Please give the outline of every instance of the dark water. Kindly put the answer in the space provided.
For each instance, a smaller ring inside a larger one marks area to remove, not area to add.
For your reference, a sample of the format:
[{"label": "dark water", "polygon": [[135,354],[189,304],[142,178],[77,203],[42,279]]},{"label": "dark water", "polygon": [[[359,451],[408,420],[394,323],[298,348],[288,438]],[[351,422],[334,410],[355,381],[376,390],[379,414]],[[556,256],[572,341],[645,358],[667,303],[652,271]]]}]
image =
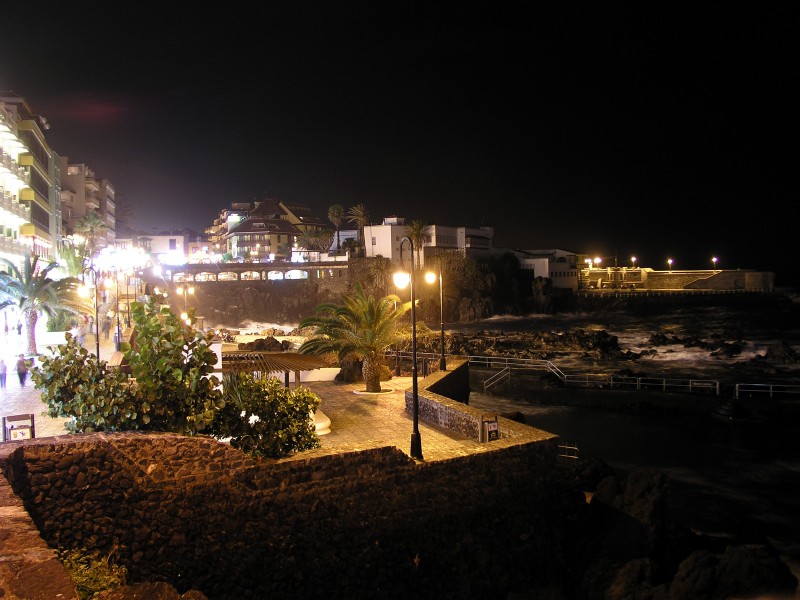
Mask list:
[{"label": "dark water", "polygon": [[[732,422],[705,415],[632,414],[592,408],[530,405],[522,401],[472,392],[469,404],[499,413],[521,411],[530,425],[554,433],[578,446],[582,457],[605,461],[622,478],[634,467],[652,467],[660,470],[670,477],[670,507],[673,517],[699,532],[755,540],[767,538],[798,574],[800,566],[800,397],[795,397],[796,407],[787,419],[752,419]],[[663,355],[649,359],[661,372],[712,378],[721,375],[752,378],[756,375],[735,366],[758,355],[777,341],[784,341],[797,350],[800,337],[794,307],[783,321],[775,314],[746,314],[729,309],[705,309],[639,318],[629,315],[567,315],[521,319],[496,319],[468,326],[474,330],[499,329],[508,331],[555,330],[573,327],[599,327],[620,336],[620,345],[640,351],[653,331],[669,331],[681,337],[690,334],[702,337],[727,336],[742,342],[748,354],[721,361],[696,350],[679,347],[658,350]],[[768,369],[759,376],[774,383],[796,379],[796,365]],[[579,359],[568,363],[571,370],[581,370]]]}]

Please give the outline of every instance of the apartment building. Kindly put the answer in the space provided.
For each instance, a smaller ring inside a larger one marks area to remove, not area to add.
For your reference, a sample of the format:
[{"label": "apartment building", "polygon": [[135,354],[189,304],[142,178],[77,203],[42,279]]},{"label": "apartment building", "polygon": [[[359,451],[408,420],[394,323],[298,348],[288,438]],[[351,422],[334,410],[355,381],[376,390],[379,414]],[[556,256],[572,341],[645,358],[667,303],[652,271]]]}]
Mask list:
[{"label": "apartment building", "polygon": [[57,158],[45,140],[45,131],[50,128],[45,117],[35,114],[25,99],[11,92],[0,92],[0,198],[0,255],[19,264],[26,251],[38,255],[46,260],[55,258],[57,244],[61,234],[61,221],[59,187],[59,170]]},{"label": "apartment building", "polygon": [[61,207],[66,234],[73,234],[77,225],[89,212],[94,212],[106,228],[97,244],[99,248],[113,246],[116,238],[116,212],[115,189],[108,179],[98,178],[88,165],[81,163],[70,163],[68,157],[60,157],[61,167]]}]

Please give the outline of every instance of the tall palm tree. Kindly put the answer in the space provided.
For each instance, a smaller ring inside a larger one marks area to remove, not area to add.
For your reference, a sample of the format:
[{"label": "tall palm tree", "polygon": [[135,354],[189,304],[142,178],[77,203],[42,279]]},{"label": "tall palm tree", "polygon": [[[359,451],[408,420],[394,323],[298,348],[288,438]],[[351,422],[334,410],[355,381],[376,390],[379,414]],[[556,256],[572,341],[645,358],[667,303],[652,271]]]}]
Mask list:
[{"label": "tall palm tree", "polygon": [[412,242],[417,255],[416,257],[418,266],[421,266],[420,258],[423,246],[427,240],[429,235],[429,226],[424,221],[414,220],[406,228],[406,234]]},{"label": "tall palm tree", "polygon": [[344,207],[340,204],[334,204],[328,208],[328,218],[334,226],[336,230],[337,251],[341,250],[340,235],[340,228],[345,219],[346,214]]},{"label": "tall palm tree", "polygon": [[75,233],[83,237],[86,241],[86,253],[88,258],[93,258],[98,246],[98,242],[104,235],[108,227],[96,212],[89,212],[75,224]]},{"label": "tall palm tree", "polygon": [[354,359],[363,360],[363,374],[367,392],[380,392],[380,365],[386,350],[395,342],[396,332],[395,322],[410,308],[410,303],[402,304],[398,296],[390,295],[377,299],[372,295],[366,296],[359,284],[352,297],[344,297],[344,305],[338,305],[331,303],[322,304],[317,307],[314,315],[301,320],[300,327],[316,327],[314,335],[303,343],[299,349],[299,353],[319,355],[333,352],[337,353],[339,360]]},{"label": "tall palm tree", "polygon": [[357,204],[357,205],[350,207],[347,212],[348,221],[356,225],[359,231],[359,237],[360,243],[365,253],[366,247],[366,242],[364,239],[364,227],[369,224],[369,216],[366,208],[364,204]]},{"label": "tall palm tree", "polygon": [[16,304],[23,315],[27,334],[27,353],[37,355],[35,328],[40,313],[55,318],[59,309],[76,314],[90,310],[88,302],[77,295],[81,281],[73,276],[55,280],[49,277],[50,272],[58,267],[58,263],[52,262],[40,269],[38,256],[26,253],[20,270],[12,261],[0,257],[0,262],[7,266],[8,272],[0,273],[0,309]]}]

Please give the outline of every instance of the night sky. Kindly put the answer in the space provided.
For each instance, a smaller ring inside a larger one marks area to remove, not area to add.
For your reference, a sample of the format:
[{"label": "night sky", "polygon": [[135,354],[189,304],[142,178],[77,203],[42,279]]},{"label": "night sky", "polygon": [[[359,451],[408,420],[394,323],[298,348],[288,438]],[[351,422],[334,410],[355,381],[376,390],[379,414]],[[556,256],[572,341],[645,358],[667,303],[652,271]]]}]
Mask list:
[{"label": "night sky", "polygon": [[798,226],[796,171],[796,23],[787,3],[731,3],[698,9],[700,3],[599,3],[585,6],[538,2],[345,2],[274,2],[189,9],[168,4],[129,3],[125,6],[29,3],[24,10],[6,11],[0,24],[0,88],[22,94],[51,124],[47,139],[55,151],[113,181],[119,202],[133,206],[136,226],[142,230],[189,227],[202,232],[223,207],[268,196],[309,206],[325,219],[330,204],[364,204],[375,224],[391,214],[445,225],[494,226],[496,246],[555,248],[590,253],[626,266],[636,254],[637,265],[665,269],[668,256],[676,268],[710,268],[715,255],[721,268],[751,268],[776,271],[779,285],[798,282],[800,260],[791,244]]}]

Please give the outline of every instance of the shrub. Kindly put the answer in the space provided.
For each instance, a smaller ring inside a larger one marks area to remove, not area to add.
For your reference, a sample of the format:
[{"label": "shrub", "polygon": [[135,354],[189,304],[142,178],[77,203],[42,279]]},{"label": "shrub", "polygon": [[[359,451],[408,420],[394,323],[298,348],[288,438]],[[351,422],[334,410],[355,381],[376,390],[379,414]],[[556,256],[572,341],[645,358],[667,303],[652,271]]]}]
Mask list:
[{"label": "shrub", "polygon": [[64,424],[69,433],[136,429],[138,415],[134,401],[127,389],[127,378],[121,373],[107,369],[106,363],[80,346],[68,331],[65,335],[66,343],[58,346],[52,357],[39,355],[41,366],[31,369],[31,376],[37,388],[41,389],[41,400],[48,405],[48,415],[52,417],[73,417]]},{"label": "shrub", "polygon": [[213,434],[221,438],[229,438],[232,446],[250,454],[272,458],[280,458],[293,452],[320,447],[319,439],[315,431],[312,415],[321,402],[320,398],[304,387],[293,389],[284,387],[278,379],[271,377],[256,380],[251,374],[231,374],[224,377],[224,407],[217,412],[215,420],[211,427]]},{"label": "shrub", "polygon": [[127,569],[112,562],[111,556],[102,556],[98,551],[88,552],[84,549],[66,550],[57,550],[58,557],[75,585],[80,600],[90,599],[99,592],[120,587],[126,585]]},{"label": "shrub", "polygon": [[175,432],[190,435],[204,431],[214,419],[216,411],[224,404],[218,387],[220,382],[212,373],[218,358],[210,347],[213,333],[206,333],[187,324],[165,307],[157,305],[155,295],[145,304],[134,302],[131,310],[132,318],[135,323],[136,336],[133,347],[125,343],[125,357],[137,382],[132,390],[140,413],[140,427],[144,429]]}]

